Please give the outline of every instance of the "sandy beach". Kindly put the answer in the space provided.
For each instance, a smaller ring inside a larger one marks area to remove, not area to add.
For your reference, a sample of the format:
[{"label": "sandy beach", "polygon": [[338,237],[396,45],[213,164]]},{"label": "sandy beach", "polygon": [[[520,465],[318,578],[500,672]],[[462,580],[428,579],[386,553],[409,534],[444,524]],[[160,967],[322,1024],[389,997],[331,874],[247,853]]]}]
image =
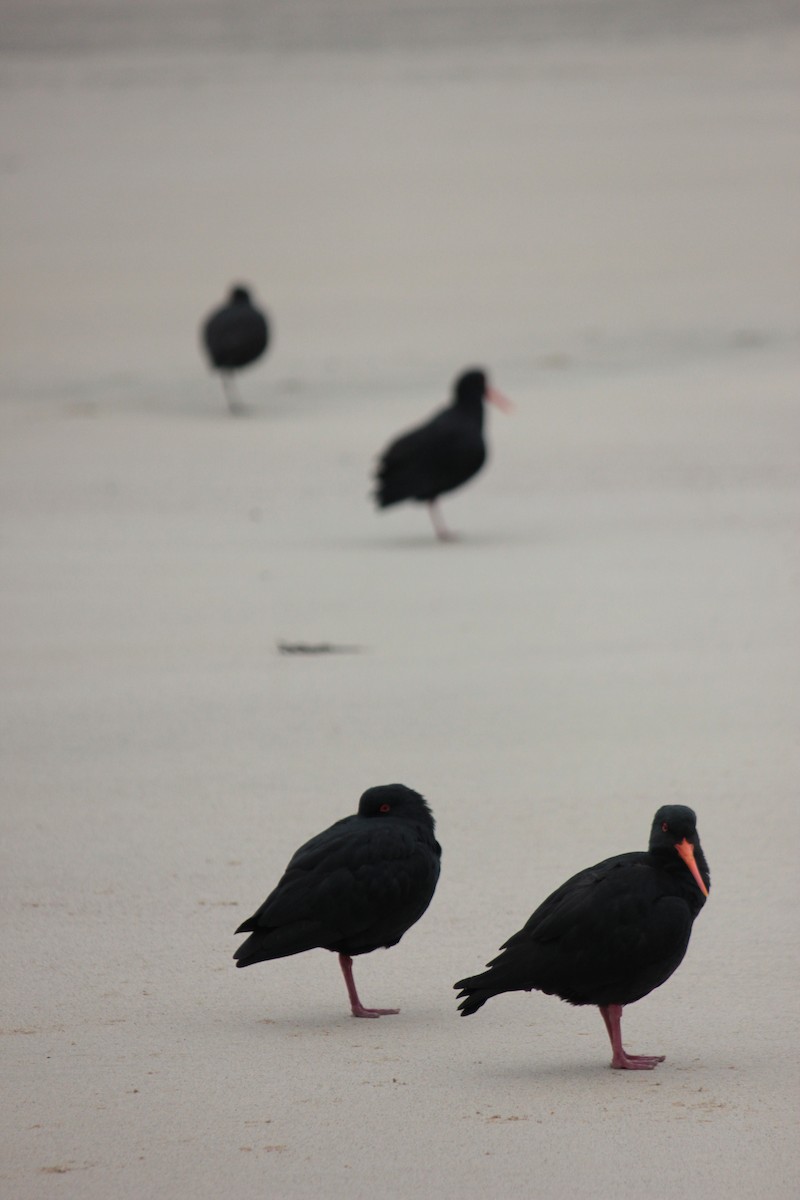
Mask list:
[{"label": "sandy beach", "polygon": [[[15,1200],[405,1198],[792,1200],[800,1190],[798,855],[800,523],[797,21],[781,3],[677,6],[618,4],[375,4],[103,3],[3,4],[3,155],[0,651],[3,761],[2,1193]],[[713,883],[683,965],[665,985],[625,1012],[626,1044],[667,1058],[655,1072],[614,1072],[600,1015],[536,993],[501,996],[467,1021],[457,1017],[452,981],[478,971],[551,890],[583,866],[646,844],[651,818],[664,802],[694,807]],[[355,807],[364,788],[397,780],[427,796],[443,848],[442,880],[429,911],[395,948],[357,960],[357,982],[368,1002],[402,1009],[381,1021],[352,1020],[335,957],[321,950],[236,972],[233,929],[264,899],[299,844]],[[438,545],[423,508],[372,509],[369,473],[386,442],[442,405],[460,368],[483,363],[516,411],[489,414],[490,463],[442,506],[460,541]],[[275,322],[274,347],[239,379],[246,414],[232,419],[198,349],[198,324],[234,281],[249,282]],[[330,643],[342,653],[283,655],[280,643]]]}]

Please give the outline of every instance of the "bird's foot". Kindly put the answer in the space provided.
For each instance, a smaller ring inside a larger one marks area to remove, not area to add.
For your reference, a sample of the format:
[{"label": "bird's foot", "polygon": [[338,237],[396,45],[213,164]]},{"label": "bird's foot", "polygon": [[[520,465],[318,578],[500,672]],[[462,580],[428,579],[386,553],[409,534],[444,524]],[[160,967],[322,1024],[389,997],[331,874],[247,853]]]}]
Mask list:
[{"label": "bird's foot", "polygon": [[389,1009],[369,1008],[365,1007],[359,1003],[351,1006],[351,1011],[353,1016],[363,1018],[376,1018],[386,1015],[397,1015],[400,1009]]},{"label": "bird's foot", "polygon": [[664,1061],[664,1056],[650,1056],[629,1054],[625,1051],[622,1043],[621,1028],[622,1005],[612,1004],[598,1007],[607,1029],[612,1047],[612,1054],[611,1067],[616,1069],[631,1070],[652,1070],[660,1063]]},{"label": "bird's foot", "polygon": [[615,1053],[610,1064],[612,1068],[631,1070],[653,1070],[657,1065],[665,1060],[665,1056],[657,1056],[635,1055],[629,1054],[623,1050]]}]

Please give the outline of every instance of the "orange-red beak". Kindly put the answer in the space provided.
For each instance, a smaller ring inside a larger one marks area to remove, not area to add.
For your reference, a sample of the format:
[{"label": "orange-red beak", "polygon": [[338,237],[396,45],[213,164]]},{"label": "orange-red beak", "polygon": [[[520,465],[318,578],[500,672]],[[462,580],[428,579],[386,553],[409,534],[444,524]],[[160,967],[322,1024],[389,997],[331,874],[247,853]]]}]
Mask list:
[{"label": "orange-red beak", "polygon": [[697,866],[694,855],[694,847],[685,837],[682,842],[676,844],[675,848],[678,853],[687,866],[704,896],[708,896],[708,891]]},{"label": "orange-red beak", "polygon": [[509,414],[513,409],[511,401],[495,388],[491,386],[487,387],[485,395],[487,400],[492,403],[502,411]]}]

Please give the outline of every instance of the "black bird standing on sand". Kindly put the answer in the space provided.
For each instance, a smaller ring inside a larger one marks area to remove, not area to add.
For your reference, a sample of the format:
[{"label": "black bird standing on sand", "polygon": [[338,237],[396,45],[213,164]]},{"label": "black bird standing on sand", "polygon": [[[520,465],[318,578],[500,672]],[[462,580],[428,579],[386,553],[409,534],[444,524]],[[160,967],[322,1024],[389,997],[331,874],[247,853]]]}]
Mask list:
[{"label": "black bird standing on sand", "polygon": [[425,424],[396,439],[384,452],[377,468],[375,499],[381,509],[405,500],[427,502],[436,535],[441,540],[452,540],[453,536],[445,526],[437,508],[437,497],[462,485],[479,471],[486,459],[486,447],[483,434],[484,399],[507,411],[511,408],[508,400],[488,384],[484,370],[472,369],[463,373],[455,382],[452,403]]},{"label": "black bird standing on sand", "polygon": [[231,412],[235,413],[241,411],[241,405],[234,387],[232,373],[258,359],[268,347],[270,332],[267,318],[252,302],[248,290],[242,286],[234,286],[231,291],[228,302],[211,313],[204,323],[202,331],[203,341],[211,363],[212,367],[220,371],[224,394]]},{"label": "black bird standing on sand", "polygon": [[623,1006],[637,1001],[665,982],[682,962],[687,949],[694,920],[707,898],[711,876],[697,835],[695,814],[689,807],[674,805],[660,808],[653,819],[648,851],[617,855],[575,875],[554,892],[532,915],[523,929],[506,942],[485,973],[458,981],[461,1015],[472,1014],[490,998],[503,992],[539,990],[577,1005],[598,1005],[612,1044],[612,1068],[652,1070],[665,1056],[628,1055],[622,1047],[621,1018]]},{"label": "black bird standing on sand", "polygon": [[439,878],[441,849],[434,836],[434,819],[423,796],[400,783],[370,788],[361,796],[357,814],[344,818],[303,845],[292,857],[280,882],[255,914],[235,931],[252,935],[233,954],[239,968],[320,947],[338,953],[354,1017],[377,1017],[396,1014],[399,1010],[366,1008],[359,999],[352,973],[352,957],[396,944],[427,909]]}]

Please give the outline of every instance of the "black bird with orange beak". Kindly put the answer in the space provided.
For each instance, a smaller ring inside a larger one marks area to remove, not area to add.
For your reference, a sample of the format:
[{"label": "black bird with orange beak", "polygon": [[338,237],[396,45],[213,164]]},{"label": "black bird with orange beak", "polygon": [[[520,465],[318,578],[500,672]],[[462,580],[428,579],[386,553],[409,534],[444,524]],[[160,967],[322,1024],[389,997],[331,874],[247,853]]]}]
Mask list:
[{"label": "black bird with orange beak", "polygon": [[440,495],[458,488],[474,476],[484,464],[487,454],[483,431],[484,401],[489,401],[504,411],[510,411],[511,405],[504,395],[489,385],[484,370],[472,369],[461,374],[455,382],[452,403],[423,425],[397,438],[382,454],[376,473],[375,501],[381,509],[406,500],[427,502],[436,535],[442,541],[454,540],[454,536],[446,527],[438,510],[437,501]]},{"label": "black bird with orange beak", "polygon": [[456,982],[462,1015],[471,1015],[490,998],[504,992],[538,990],[576,1005],[598,1005],[612,1045],[612,1068],[648,1071],[664,1060],[664,1056],[627,1054],[622,1045],[621,1020],[623,1006],[637,1001],[665,982],[679,966],[687,949],[694,920],[708,897],[710,874],[697,834],[695,813],[689,807],[672,805],[659,808],[653,820],[648,850],[617,855],[573,876],[540,905],[523,928],[505,943],[485,973]]}]

